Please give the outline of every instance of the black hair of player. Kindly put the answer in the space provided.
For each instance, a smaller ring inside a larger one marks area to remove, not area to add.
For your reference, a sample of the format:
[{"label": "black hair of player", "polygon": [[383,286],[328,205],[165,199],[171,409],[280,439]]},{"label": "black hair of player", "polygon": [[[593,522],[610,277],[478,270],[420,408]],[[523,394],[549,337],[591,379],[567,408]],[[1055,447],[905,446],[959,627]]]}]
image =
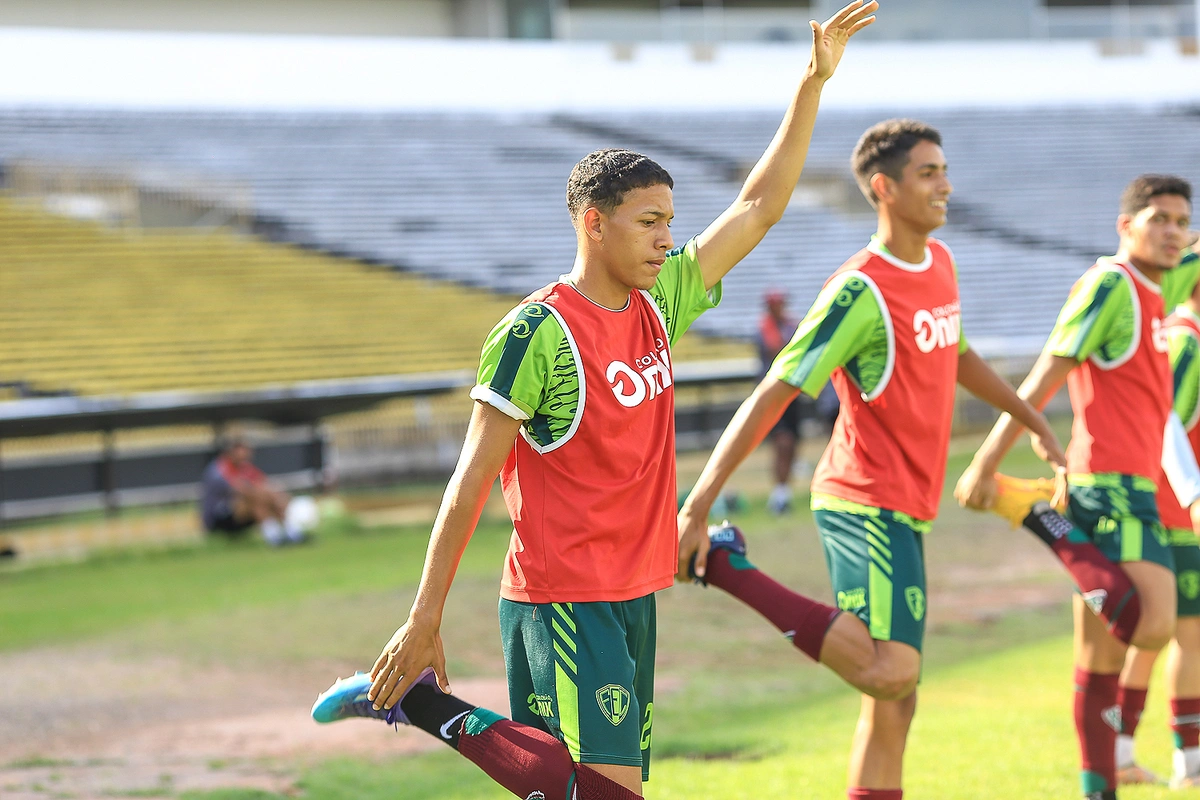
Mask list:
[{"label": "black hair of player", "polygon": [[1120,214],[1134,216],[1150,205],[1152,198],[1163,195],[1174,195],[1183,197],[1190,205],[1192,201],[1192,187],[1188,181],[1178,176],[1159,174],[1143,174],[1134,179],[1122,193],[1120,204]]},{"label": "black hair of player", "polygon": [[588,207],[595,207],[608,215],[623,202],[626,193],[637,189],[660,185],[673,189],[674,183],[672,177],[664,168],[650,158],[632,151],[621,149],[602,149],[588,154],[575,165],[568,180],[566,194],[567,206],[573,220],[577,219]]},{"label": "black hair of player", "polygon": [[877,173],[881,173],[897,181],[901,179],[912,150],[923,140],[941,146],[942,138],[939,131],[926,123],[911,119],[890,119],[874,125],[863,134],[854,149],[851,161],[853,171],[861,191],[873,207],[877,207],[878,199],[870,185],[871,178]]}]

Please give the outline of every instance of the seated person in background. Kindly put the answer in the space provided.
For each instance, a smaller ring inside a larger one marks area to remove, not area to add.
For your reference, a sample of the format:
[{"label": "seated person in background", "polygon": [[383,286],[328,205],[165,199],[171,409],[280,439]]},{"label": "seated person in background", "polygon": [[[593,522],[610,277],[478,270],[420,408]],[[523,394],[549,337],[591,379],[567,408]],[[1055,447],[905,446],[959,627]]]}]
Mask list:
[{"label": "seated person in background", "polygon": [[256,524],[260,525],[264,539],[273,546],[304,541],[307,537],[302,527],[288,520],[289,505],[292,501],[287,493],[273,488],[262,471],[251,462],[252,450],[244,438],[238,436],[230,439],[221,452],[205,469],[202,478],[201,515],[206,531],[239,534]]}]

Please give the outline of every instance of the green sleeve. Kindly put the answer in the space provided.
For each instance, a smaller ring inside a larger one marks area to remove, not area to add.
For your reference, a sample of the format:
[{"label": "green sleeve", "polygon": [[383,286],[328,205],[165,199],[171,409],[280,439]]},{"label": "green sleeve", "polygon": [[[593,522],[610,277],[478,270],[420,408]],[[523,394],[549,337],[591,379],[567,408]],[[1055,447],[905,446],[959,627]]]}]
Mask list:
[{"label": "green sleeve", "polygon": [[1163,278],[1162,287],[1165,311],[1169,313],[1177,306],[1189,299],[1200,276],[1200,256],[1192,248],[1184,251],[1180,263],[1176,268],[1165,273]]},{"label": "green sleeve", "polygon": [[1188,327],[1177,325],[1168,329],[1169,355],[1174,381],[1174,409],[1187,430],[1194,428],[1197,421],[1197,412],[1200,408],[1200,342]]},{"label": "green sleeve", "polygon": [[489,334],[483,347],[476,386],[471,393],[472,397],[492,405],[513,418],[524,420],[532,419],[542,405],[555,364],[556,354],[565,337],[561,326],[543,303],[528,303],[513,309]]},{"label": "green sleeve", "polygon": [[656,282],[650,291],[665,320],[670,341],[673,346],[701,314],[719,304],[722,294],[720,282],[710,290],[706,290],[698,259],[696,238],[692,238],[682,247],[669,252]]},{"label": "green sleeve", "polygon": [[1081,362],[1096,353],[1106,360],[1113,360],[1122,354],[1132,341],[1133,331],[1133,298],[1129,283],[1118,270],[1096,268],[1085,273],[1074,286],[1056,322],[1045,349],[1053,355],[1071,358]]},{"label": "green sleeve", "polygon": [[[844,365],[868,347],[885,325],[879,300],[860,272],[848,271],[837,275],[827,283],[798,327],[790,343],[779,353],[768,372],[771,376],[796,388],[813,397],[817,396],[828,381],[833,371]],[[863,386],[865,393],[871,388]]]}]

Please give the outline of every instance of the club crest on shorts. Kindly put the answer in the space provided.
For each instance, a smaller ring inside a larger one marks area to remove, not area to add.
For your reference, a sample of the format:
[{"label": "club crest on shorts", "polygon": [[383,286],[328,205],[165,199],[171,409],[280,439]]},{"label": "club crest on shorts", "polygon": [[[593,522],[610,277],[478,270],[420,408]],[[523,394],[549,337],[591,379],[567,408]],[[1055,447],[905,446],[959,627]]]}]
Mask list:
[{"label": "club crest on shorts", "polygon": [[1186,570],[1179,573],[1177,580],[1180,593],[1187,599],[1193,600],[1200,596],[1200,572],[1192,570]]},{"label": "club crest on shorts", "polygon": [[926,609],[926,600],[925,595],[921,588],[916,586],[911,586],[906,588],[905,593],[906,602],[912,615],[915,620],[920,621],[923,619]]},{"label": "club crest on shorts", "polygon": [[603,687],[596,692],[596,699],[601,710],[609,721],[615,726],[619,726],[626,716],[630,706],[630,694],[623,686],[612,684]]}]

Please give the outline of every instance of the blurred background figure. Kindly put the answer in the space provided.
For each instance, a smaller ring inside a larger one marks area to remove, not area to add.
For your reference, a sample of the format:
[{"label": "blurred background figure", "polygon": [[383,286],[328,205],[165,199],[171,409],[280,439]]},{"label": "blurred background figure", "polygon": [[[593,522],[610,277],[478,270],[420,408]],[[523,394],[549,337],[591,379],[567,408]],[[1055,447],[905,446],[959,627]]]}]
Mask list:
[{"label": "blurred background figure", "polygon": [[291,498],[287,493],[271,485],[264,473],[252,463],[252,448],[242,436],[236,436],[228,440],[222,451],[205,469],[202,478],[201,516],[205,529],[210,533],[222,533],[234,536],[242,534],[255,525],[260,526],[264,540],[273,546],[302,542],[308,539],[307,529],[315,523],[315,502],[309,497]]},{"label": "blurred background figure", "polygon": [[[771,432],[770,439],[773,452],[772,467],[773,487],[768,499],[768,507],[774,514],[784,514],[790,510],[792,497],[791,480],[797,452],[802,443],[804,418],[810,410],[811,400],[799,395],[785,410]],[[765,375],[774,359],[796,332],[797,321],[787,313],[787,294],[779,289],[770,289],[764,295],[765,312],[760,321],[756,341],[760,365],[760,376]],[[801,473],[808,473],[807,464],[801,460]]]}]

